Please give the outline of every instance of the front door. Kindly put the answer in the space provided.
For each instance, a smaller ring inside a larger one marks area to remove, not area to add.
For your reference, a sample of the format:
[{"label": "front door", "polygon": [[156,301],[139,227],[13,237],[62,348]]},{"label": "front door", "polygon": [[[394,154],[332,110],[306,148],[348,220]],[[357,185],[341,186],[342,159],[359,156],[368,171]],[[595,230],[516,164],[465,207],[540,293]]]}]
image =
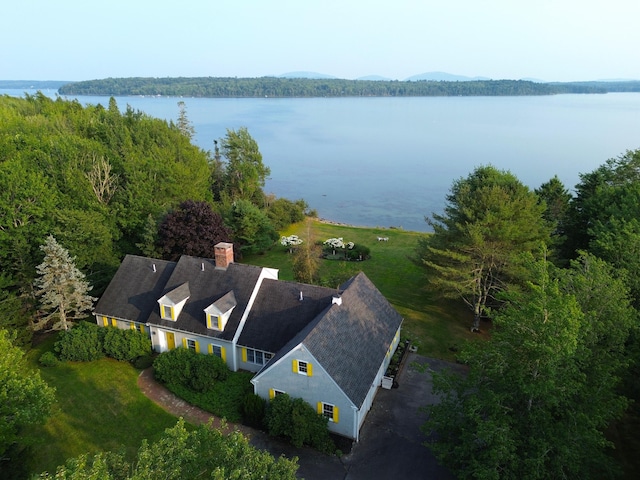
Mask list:
[{"label": "front door", "polygon": [[167,345],[168,350],[172,350],[175,349],[175,337],[174,333],[167,332],[165,333],[166,337]]}]

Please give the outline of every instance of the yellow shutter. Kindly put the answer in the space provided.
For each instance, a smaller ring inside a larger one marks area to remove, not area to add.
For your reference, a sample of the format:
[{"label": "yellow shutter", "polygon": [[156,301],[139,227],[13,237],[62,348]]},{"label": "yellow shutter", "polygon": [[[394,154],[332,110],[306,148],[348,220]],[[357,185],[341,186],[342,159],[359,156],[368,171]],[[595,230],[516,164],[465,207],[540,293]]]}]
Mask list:
[{"label": "yellow shutter", "polygon": [[207,328],[211,329],[212,327],[211,316],[210,314],[206,314],[206,316]]},{"label": "yellow shutter", "polygon": [[247,362],[247,350],[246,348],[242,348],[242,360],[243,362]]},{"label": "yellow shutter", "polygon": [[298,361],[294,359],[292,362],[292,370],[294,373],[298,373]]},{"label": "yellow shutter", "polygon": [[226,363],[226,349],[223,347],[221,347],[221,356],[222,360]]},{"label": "yellow shutter", "polygon": [[311,363],[307,363],[307,376],[311,377],[313,374],[312,364]]},{"label": "yellow shutter", "polygon": [[111,323],[113,327],[117,327],[118,326],[117,324],[117,320],[115,318],[111,318]]},{"label": "yellow shutter", "polygon": [[339,419],[339,408],[336,406],[334,406],[333,409],[333,421],[334,423],[338,423]]},{"label": "yellow shutter", "polygon": [[141,333],[144,334],[145,332],[145,326],[142,324],[140,324],[139,328]]},{"label": "yellow shutter", "polygon": [[218,329],[222,331],[223,330],[222,321],[222,316],[217,316],[217,321]]},{"label": "yellow shutter", "polygon": [[200,353],[200,346],[198,341],[195,341],[195,351],[196,353]]},{"label": "yellow shutter", "polygon": [[208,344],[208,352],[209,354],[213,354],[213,346],[212,344]]},{"label": "yellow shutter", "polygon": [[136,330],[136,328],[135,323],[131,322],[130,325],[130,329],[132,330]]},{"label": "yellow shutter", "polygon": [[182,339],[183,348],[186,348],[184,349],[188,348],[187,345],[187,339],[185,338]]},{"label": "yellow shutter", "polygon": [[275,393],[274,389],[269,389],[269,398],[272,399],[275,397]]},{"label": "yellow shutter", "polygon": [[320,415],[324,414],[323,413],[323,406],[322,402],[317,402],[317,413]]},{"label": "yellow shutter", "polygon": [[104,316],[102,317],[103,321],[103,326],[107,327],[108,325],[108,320],[106,316]]}]

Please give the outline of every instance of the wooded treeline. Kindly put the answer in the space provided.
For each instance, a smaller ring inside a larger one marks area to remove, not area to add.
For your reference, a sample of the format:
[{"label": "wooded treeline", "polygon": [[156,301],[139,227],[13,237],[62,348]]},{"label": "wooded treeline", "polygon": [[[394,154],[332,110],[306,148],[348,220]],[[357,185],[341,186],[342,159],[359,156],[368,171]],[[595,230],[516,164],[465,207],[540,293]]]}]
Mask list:
[{"label": "wooded treeline", "polygon": [[423,430],[430,435],[433,452],[460,478],[509,479],[588,478],[616,478],[623,470],[631,476],[637,472],[638,430],[640,391],[637,380],[640,369],[640,259],[640,149],[609,160],[592,172],[582,173],[573,196],[556,176],[533,191],[519,181],[512,173],[489,166],[478,167],[466,177],[454,181],[443,213],[427,218],[435,233],[421,240],[416,258],[425,268],[427,290],[466,303],[473,318],[472,331],[491,332],[484,341],[471,342],[460,351],[458,359],[469,366],[467,376],[434,374],[434,390],[442,401],[428,407],[429,419]]},{"label": "wooded treeline", "polygon": [[[212,258],[211,245],[203,241],[214,238],[235,243],[238,255],[270,246],[278,237],[277,231],[291,222],[303,219],[306,203],[268,197],[262,190],[269,169],[263,163],[257,145],[247,130],[229,131],[219,142],[215,152],[204,151],[190,142],[192,131],[185,111],[181,109],[178,124],[154,118],[128,107],[122,113],[112,97],[106,109],[101,105],[82,106],[78,101],[54,100],[40,93],[24,98],[0,96],[0,273],[0,327],[15,331],[21,343],[27,341],[31,331],[29,323],[38,318],[33,284],[37,266],[44,259],[40,247],[51,234],[75,259],[75,263],[93,287],[92,295],[98,297],[127,253],[170,258],[176,250]],[[178,244],[170,232],[179,231]],[[198,222],[197,218],[208,218],[207,222]]]},{"label": "wooded treeline", "polygon": [[[264,77],[254,78],[218,77],[174,77],[160,78],[136,77],[134,78],[110,78],[69,83],[59,88],[60,95],[170,96],[225,98],[247,97],[384,97],[437,96],[502,96],[547,95],[567,93],[605,93],[611,90],[606,82],[594,84],[590,83],[541,83],[519,80],[487,80],[460,82],[438,81],[387,81]],[[635,82],[635,87],[640,90],[640,82]]]}]

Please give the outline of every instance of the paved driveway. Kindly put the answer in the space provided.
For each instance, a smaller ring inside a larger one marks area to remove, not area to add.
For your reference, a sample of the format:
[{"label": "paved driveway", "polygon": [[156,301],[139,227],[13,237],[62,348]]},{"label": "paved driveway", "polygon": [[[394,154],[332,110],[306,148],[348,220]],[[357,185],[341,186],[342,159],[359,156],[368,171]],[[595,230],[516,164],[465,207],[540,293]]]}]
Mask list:
[{"label": "paved driveway", "polygon": [[428,372],[422,373],[412,367],[412,363],[427,364],[434,370],[450,367],[458,369],[461,367],[440,360],[430,359],[410,353],[398,380],[399,387],[389,390],[380,389],[362,428],[359,443],[355,444],[351,452],[341,458],[326,456],[309,449],[297,449],[265,437],[253,438],[253,443],[277,456],[283,454],[288,457],[299,456],[299,466],[298,476],[310,480],[377,480],[450,479],[454,478],[447,470],[438,465],[430,451],[422,445],[426,438],[419,428],[424,422],[427,416],[419,411],[419,407],[438,401],[431,393],[431,376]]}]

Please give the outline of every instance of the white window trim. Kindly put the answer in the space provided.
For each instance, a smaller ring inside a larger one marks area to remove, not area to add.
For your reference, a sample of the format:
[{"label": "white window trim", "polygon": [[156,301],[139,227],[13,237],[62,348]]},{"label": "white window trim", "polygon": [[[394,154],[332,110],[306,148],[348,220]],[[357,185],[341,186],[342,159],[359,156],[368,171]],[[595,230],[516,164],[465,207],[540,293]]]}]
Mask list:
[{"label": "white window trim", "polygon": [[[308,376],[308,366],[309,362],[301,360],[297,360],[297,373],[301,375]],[[303,366],[304,364],[304,369],[302,368]]]}]

